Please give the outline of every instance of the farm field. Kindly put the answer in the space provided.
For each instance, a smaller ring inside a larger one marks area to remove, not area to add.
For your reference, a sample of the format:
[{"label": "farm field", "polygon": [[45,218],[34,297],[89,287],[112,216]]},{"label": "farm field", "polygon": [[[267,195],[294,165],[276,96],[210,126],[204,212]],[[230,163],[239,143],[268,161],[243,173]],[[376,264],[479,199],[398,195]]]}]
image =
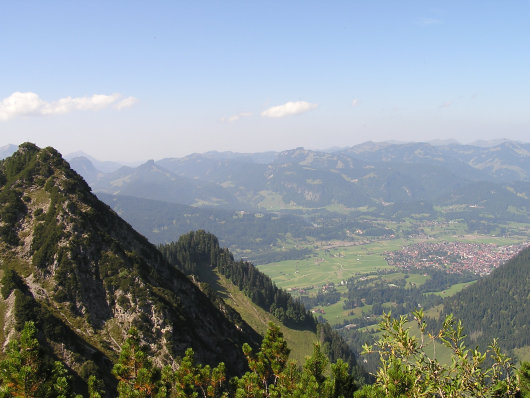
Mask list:
[{"label": "farm field", "polygon": [[[441,242],[460,242],[470,244],[475,248],[485,244],[500,247],[520,244],[529,238],[522,236],[500,237],[489,235],[463,234],[457,223],[453,229],[445,232],[438,225],[433,225],[428,232],[430,236],[422,235],[415,238],[394,238],[362,243],[358,241],[348,242],[340,241],[310,242],[306,247],[312,249],[312,254],[303,259],[282,261],[258,266],[260,270],[272,278],[278,286],[287,290],[295,297],[299,297],[317,318],[327,321],[333,327],[351,336],[356,333],[366,334],[376,339],[379,333],[377,326],[383,311],[391,311],[396,316],[407,313],[425,305],[426,315],[436,318],[441,308],[441,299],[452,296],[475,282],[478,276],[471,280],[456,276],[452,282],[441,285],[432,282],[432,272],[427,268],[404,269],[390,266],[385,258],[389,252],[401,251],[405,247],[420,244],[422,248]],[[450,360],[449,350],[441,346],[436,346],[436,357],[444,363]],[[361,296],[354,294],[352,298],[356,303],[347,305],[352,290],[365,289]],[[419,337],[419,331],[414,323],[410,321],[411,332]],[[430,355],[434,355],[434,349],[428,346],[427,351]],[[463,245],[441,245],[449,249]],[[528,353],[522,352],[517,355],[525,357]],[[304,247],[298,242],[296,248]],[[422,288],[428,281],[430,286]],[[432,245],[436,250],[441,246]],[[447,252],[448,258],[453,254]],[[391,296],[395,292],[400,294]]]},{"label": "farm field", "polygon": [[374,271],[392,269],[387,264],[383,256],[384,251],[395,250],[401,247],[402,239],[392,241],[378,242],[356,246],[342,246],[330,248],[325,247],[314,250],[312,257],[299,260],[290,260],[262,265],[258,268],[274,280],[278,286],[287,289],[297,289],[303,287],[333,283],[338,284],[342,281],[357,274],[369,273]]},{"label": "farm field", "polygon": [[[384,253],[397,250],[416,243],[444,241],[451,242],[457,241],[471,243],[486,243],[501,246],[521,243],[524,239],[520,237],[509,238],[481,235],[446,235],[428,239],[424,237],[413,239],[390,239],[367,243],[354,245],[350,242],[322,242],[318,245],[308,246],[313,249],[313,254],[307,258],[296,260],[289,260],[271,263],[258,266],[260,270],[269,276],[281,288],[294,290],[322,285],[330,283],[339,284],[352,276],[380,271],[387,271],[392,269],[385,260]],[[409,282],[423,283],[421,275],[415,275]]]}]

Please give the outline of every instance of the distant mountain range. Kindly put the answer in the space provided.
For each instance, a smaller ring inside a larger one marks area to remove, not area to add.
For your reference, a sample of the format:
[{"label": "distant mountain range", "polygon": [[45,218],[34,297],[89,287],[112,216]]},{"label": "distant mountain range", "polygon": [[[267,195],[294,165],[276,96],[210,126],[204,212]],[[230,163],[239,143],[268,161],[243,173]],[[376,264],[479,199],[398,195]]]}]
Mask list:
[{"label": "distant mountain range", "polygon": [[93,164],[94,168],[101,172],[106,173],[113,172],[124,166],[137,167],[142,162],[129,162],[107,161],[101,161],[89,155],[82,151],[76,151],[78,152],[71,153],[64,156],[65,159],[71,163],[73,159],[78,158],[85,158],[89,160]]},{"label": "distant mountain range", "polygon": [[530,176],[530,144],[508,141],[504,141],[496,146],[479,146],[454,144],[434,146],[426,143],[412,143],[396,145],[384,143],[367,143],[355,146],[341,153],[347,153],[360,159],[371,162],[388,162],[437,165],[472,180],[486,180],[500,182],[507,182],[519,180],[528,180]]},{"label": "distant mountain range", "polygon": [[[221,209],[229,212],[244,211],[253,213],[282,212],[303,215],[346,209],[351,213],[372,214],[392,218],[407,217],[415,212],[435,217],[441,213],[459,218],[492,216],[506,221],[524,221],[530,218],[530,144],[503,140],[497,143],[492,142],[475,145],[461,145],[453,142],[411,143],[370,142],[330,152],[308,150],[300,148],[279,152],[254,153],[212,152],[146,162],[136,167],[97,163],[85,156],[74,156],[70,161],[73,168],[82,175],[96,193],[152,200],[146,204],[145,214],[153,213],[149,206],[159,206],[154,202],[163,202],[212,209]],[[122,213],[131,213],[129,206],[137,206],[130,200],[121,199],[120,204]],[[149,227],[137,225],[141,230],[167,230],[172,228],[166,224],[155,226],[151,223]],[[107,204],[118,203],[105,196]],[[142,213],[135,218],[146,218]]]},{"label": "distant mountain range", "polygon": [[486,181],[496,183],[511,183],[515,181],[528,181],[530,177],[530,144],[507,142],[491,147],[450,144],[446,145],[435,145],[423,143],[391,144],[370,142],[331,153],[306,150],[300,148],[279,153],[244,154],[211,152],[203,154],[195,154],[182,158],[167,158],[156,162],[151,161],[134,168],[126,166],[108,173],[98,168],[84,156],[71,158],[71,164],[97,192],[128,195],[183,204],[204,205],[218,205],[235,208],[288,208],[302,207],[315,208],[337,204],[353,207],[422,200],[432,201],[477,181]]},{"label": "distant mountain range", "polygon": [[377,209],[383,211],[409,203],[426,202],[439,206],[459,204],[473,206],[483,206],[497,200],[487,192],[502,193],[505,208],[522,206],[528,209],[528,187],[530,176],[530,144],[507,142],[491,147],[450,144],[446,145],[435,145],[424,143],[393,144],[370,142],[332,153],[313,151],[299,148],[278,153],[255,154],[213,153],[195,154],[182,158],[170,158],[145,163],[137,167],[123,167],[107,174],[98,169],[85,157],[72,158],[71,164],[87,181],[95,192],[99,192],[197,206],[214,206],[232,210],[287,211],[321,209],[338,205],[352,209],[358,208]]}]

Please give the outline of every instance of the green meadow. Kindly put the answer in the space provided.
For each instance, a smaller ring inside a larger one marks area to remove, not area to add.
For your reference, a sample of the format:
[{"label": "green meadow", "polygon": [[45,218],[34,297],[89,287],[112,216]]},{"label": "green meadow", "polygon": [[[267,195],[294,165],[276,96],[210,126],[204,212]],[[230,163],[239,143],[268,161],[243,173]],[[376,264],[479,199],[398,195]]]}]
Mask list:
[{"label": "green meadow", "polygon": [[383,252],[398,249],[402,246],[403,240],[392,240],[354,246],[330,247],[330,245],[315,250],[312,256],[299,260],[290,260],[267,264],[258,266],[260,270],[272,278],[279,287],[289,289],[321,285],[332,282],[338,284],[352,276],[382,270],[392,269],[386,262]]},{"label": "green meadow", "polygon": [[454,295],[465,288],[466,287],[476,282],[477,281],[470,281],[472,282],[458,283],[453,285],[449,288],[443,291],[432,293],[438,295],[444,298],[449,297]]}]

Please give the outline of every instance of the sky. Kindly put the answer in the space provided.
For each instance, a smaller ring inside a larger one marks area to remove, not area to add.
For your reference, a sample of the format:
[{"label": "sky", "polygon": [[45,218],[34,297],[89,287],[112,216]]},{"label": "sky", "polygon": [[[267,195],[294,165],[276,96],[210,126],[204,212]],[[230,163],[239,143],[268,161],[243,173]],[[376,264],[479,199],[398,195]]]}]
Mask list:
[{"label": "sky", "polygon": [[313,149],[351,146],[367,141],[425,141],[455,139],[464,144],[478,140],[509,139],[530,142],[530,1],[419,1],[357,1],[200,1],[23,1],[0,1],[0,146],[31,141],[42,147],[53,146],[64,154],[81,150],[101,160],[135,161],[183,156],[194,152],[219,151],[258,152],[302,147]]}]

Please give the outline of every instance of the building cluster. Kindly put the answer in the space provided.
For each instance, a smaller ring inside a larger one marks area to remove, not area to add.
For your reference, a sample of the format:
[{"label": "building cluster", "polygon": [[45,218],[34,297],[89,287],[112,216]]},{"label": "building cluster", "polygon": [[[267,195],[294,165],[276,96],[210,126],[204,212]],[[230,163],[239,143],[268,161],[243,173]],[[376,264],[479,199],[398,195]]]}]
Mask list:
[{"label": "building cluster", "polygon": [[432,268],[444,270],[450,273],[471,273],[479,275],[487,275],[495,268],[504,263],[529,244],[523,244],[504,246],[497,246],[492,244],[461,242],[423,242],[401,248],[402,250],[385,253],[385,259],[389,265],[405,269],[413,269]]}]

